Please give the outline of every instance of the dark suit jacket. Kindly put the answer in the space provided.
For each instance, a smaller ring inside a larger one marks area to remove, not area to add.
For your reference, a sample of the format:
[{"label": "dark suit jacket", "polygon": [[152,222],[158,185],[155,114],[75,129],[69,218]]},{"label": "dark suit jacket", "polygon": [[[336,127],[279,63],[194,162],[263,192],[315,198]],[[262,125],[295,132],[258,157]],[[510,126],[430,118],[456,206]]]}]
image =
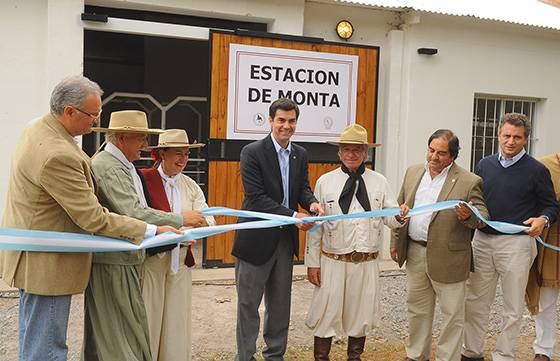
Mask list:
[{"label": "dark suit jacket", "polygon": [[[277,154],[270,134],[265,138],[247,145],[242,149],[240,159],[240,168],[244,191],[243,210],[249,210],[291,216],[298,208],[298,204],[308,210],[311,203],[317,202],[309,186],[307,154],[305,148],[291,142],[291,148],[289,170],[289,209],[281,205],[283,198],[282,179]],[[257,265],[263,264],[269,260],[273,254],[279,241],[285,239],[292,242],[294,254],[299,254],[299,247],[298,230],[294,225],[288,226],[262,229],[246,230],[240,230],[236,232],[232,255],[247,262]],[[240,219],[239,222],[251,221],[256,219]]]},{"label": "dark suit jacket", "polygon": [[[427,270],[429,277],[438,282],[447,283],[454,283],[468,279],[471,268],[472,253],[471,248],[471,229],[483,226],[474,215],[463,222],[459,221],[455,212],[451,209],[433,213],[428,229],[427,262]],[[485,205],[482,193],[482,183],[481,178],[454,163],[449,170],[448,174],[436,202],[451,200],[462,200],[467,202],[471,201],[484,217],[488,219],[488,212]],[[424,163],[411,167],[407,170],[398,199],[399,204],[405,203],[413,208],[417,190],[425,171]],[[394,231],[391,246],[397,248],[399,266],[402,266],[407,258],[407,253],[410,240],[408,233],[409,221],[402,227]]]}]

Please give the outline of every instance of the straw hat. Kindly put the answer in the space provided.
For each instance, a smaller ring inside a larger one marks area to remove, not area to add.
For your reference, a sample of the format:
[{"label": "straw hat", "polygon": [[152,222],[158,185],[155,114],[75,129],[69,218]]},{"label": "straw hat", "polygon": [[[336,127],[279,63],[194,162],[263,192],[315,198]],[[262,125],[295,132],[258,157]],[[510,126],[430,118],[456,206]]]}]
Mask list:
[{"label": "straw hat", "polygon": [[205,146],[205,144],[199,143],[194,143],[190,144],[186,131],[182,129],[168,129],[159,135],[158,142],[158,146],[151,146],[144,149],[172,148],[175,147],[182,147],[197,148]]},{"label": "straw hat", "polygon": [[111,114],[108,128],[95,127],[91,129],[96,132],[110,132],[131,133],[154,134],[159,134],[163,133],[163,130],[159,129],[148,128],[148,124],[146,115],[143,111],[129,110],[120,111],[112,112]]},{"label": "straw hat", "polygon": [[367,131],[364,127],[358,124],[351,124],[345,128],[341,134],[339,141],[328,141],[326,142],[333,145],[348,144],[361,144],[366,145],[371,148],[381,146],[381,144],[373,143],[368,143]]}]

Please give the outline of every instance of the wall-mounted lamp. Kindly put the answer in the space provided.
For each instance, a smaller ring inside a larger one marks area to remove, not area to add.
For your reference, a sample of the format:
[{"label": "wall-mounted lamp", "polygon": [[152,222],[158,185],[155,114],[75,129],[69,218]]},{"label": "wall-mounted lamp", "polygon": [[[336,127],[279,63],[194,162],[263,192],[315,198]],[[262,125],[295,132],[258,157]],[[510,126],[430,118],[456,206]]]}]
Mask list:
[{"label": "wall-mounted lamp", "polygon": [[337,23],[336,28],[337,35],[342,39],[347,40],[353,35],[354,29],[352,24],[347,20],[342,20]]},{"label": "wall-mounted lamp", "polygon": [[438,49],[434,48],[418,48],[417,51],[418,54],[429,55],[434,55],[438,53]]}]

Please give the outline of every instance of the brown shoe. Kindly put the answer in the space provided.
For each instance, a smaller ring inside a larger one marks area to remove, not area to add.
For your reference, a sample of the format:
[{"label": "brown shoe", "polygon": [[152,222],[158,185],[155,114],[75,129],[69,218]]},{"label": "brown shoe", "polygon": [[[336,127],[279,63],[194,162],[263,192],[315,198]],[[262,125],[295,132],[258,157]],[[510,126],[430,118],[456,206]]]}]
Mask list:
[{"label": "brown shoe", "polygon": [[551,361],[550,357],[547,356],[543,354],[536,354],[534,360],[535,361]]},{"label": "brown shoe", "polygon": [[484,361],[484,358],[482,357],[477,357],[473,358],[465,356],[466,355],[461,355],[461,361]]},{"label": "brown shoe", "polygon": [[366,336],[363,337],[348,337],[348,347],[347,349],[348,361],[361,361],[361,357],[360,357],[364,350]]},{"label": "brown shoe", "polygon": [[317,361],[329,361],[329,355],[331,347],[332,341],[332,337],[328,338],[314,337],[314,360]]}]

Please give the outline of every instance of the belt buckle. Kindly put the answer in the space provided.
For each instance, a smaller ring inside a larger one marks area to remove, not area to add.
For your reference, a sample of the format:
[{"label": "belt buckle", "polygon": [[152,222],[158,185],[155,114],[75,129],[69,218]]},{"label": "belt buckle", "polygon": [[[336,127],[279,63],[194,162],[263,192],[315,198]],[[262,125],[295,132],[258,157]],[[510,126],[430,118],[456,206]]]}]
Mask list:
[{"label": "belt buckle", "polygon": [[[350,260],[354,263],[358,263],[363,261],[364,259],[364,255],[365,254],[354,251],[350,253]],[[354,256],[359,255],[359,259],[356,257]]]}]

